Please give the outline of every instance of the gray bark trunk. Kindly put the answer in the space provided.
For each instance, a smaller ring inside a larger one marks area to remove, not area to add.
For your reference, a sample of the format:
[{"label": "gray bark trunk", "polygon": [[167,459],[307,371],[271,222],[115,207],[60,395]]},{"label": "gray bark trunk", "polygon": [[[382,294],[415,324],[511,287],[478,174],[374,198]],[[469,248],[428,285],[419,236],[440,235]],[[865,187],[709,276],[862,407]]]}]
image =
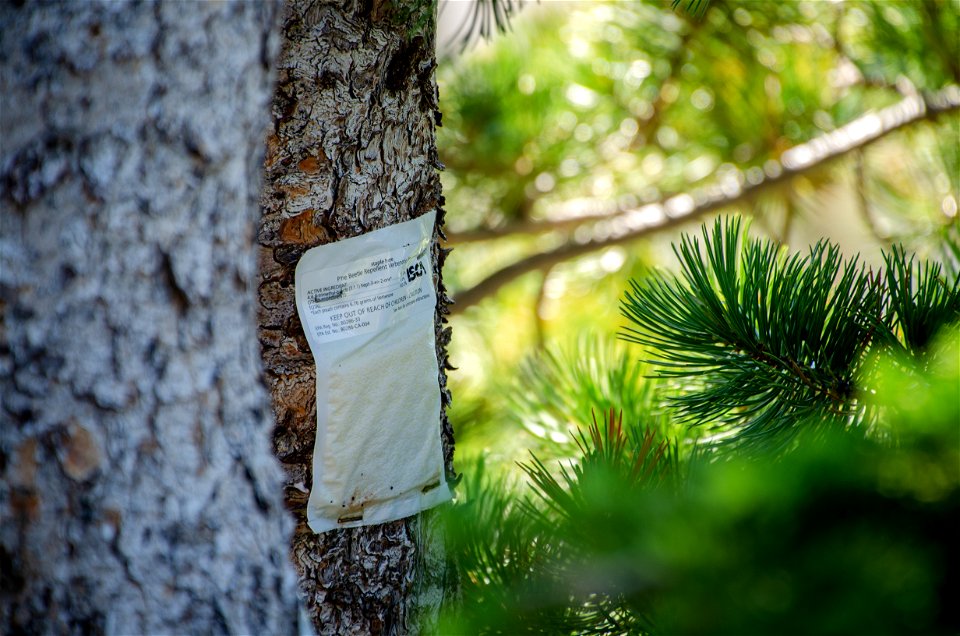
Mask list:
[{"label": "gray bark trunk", "polygon": [[267,121],[279,12],[274,2],[0,3],[0,199],[2,203],[0,257],[0,375],[2,382],[0,445],[0,633],[291,633],[298,613],[286,549],[291,524],[282,509],[280,472],[269,448],[270,416],[256,344],[253,243],[264,129]]},{"label": "gray bark trunk", "polygon": [[[292,1],[283,29],[283,42],[266,163],[266,181],[261,200],[264,214],[260,234],[260,338],[277,420],[274,445],[287,474],[287,504],[298,520],[292,550],[303,596],[317,630],[324,634],[371,633],[390,634],[426,630],[442,596],[444,571],[430,514],[386,524],[314,535],[304,522],[316,426],[315,373],[312,357],[296,314],[293,287],[295,265],[306,249],[408,220],[438,208],[437,232],[442,225],[442,207],[434,132],[439,116],[434,72],[434,6],[429,2]],[[435,321],[443,407],[438,429],[442,431],[447,472],[452,476],[453,438],[444,410],[450,398],[446,389],[447,299],[438,275],[439,300]],[[438,247],[434,251],[434,271],[439,273],[446,253]]]}]

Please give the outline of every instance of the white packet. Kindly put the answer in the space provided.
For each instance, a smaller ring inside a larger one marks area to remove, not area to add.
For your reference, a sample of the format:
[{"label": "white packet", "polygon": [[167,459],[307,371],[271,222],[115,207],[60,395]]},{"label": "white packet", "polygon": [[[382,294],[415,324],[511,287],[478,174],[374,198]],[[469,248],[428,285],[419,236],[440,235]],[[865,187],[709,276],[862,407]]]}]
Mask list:
[{"label": "white packet", "polygon": [[406,517],[452,498],[445,480],[440,430],[440,390],[434,326],[436,299],[430,255],[436,212],[356,237],[310,249],[301,258],[295,271],[296,307],[316,363],[317,432],[313,461],[313,481],[307,511],[308,523],[314,532],[381,523]]}]

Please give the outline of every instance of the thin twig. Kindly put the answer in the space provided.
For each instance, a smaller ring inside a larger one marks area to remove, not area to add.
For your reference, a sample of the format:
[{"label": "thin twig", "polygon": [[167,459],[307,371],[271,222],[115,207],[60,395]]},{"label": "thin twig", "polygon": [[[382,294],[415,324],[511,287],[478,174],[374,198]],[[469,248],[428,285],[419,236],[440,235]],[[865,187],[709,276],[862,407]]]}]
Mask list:
[{"label": "thin twig", "polygon": [[547,267],[542,270],[542,277],[537,296],[534,303],[533,309],[536,328],[537,342],[538,349],[544,349],[546,340],[545,335],[546,326],[542,315],[547,302],[546,292],[548,281],[553,268]]},{"label": "thin twig", "polygon": [[867,188],[867,182],[865,168],[865,153],[861,150],[855,153],[854,158],[854,166],[855,188],[857,196],[858,205],[858,209],[861,214],[868,229],[875,240],[882,244],[888,243],[889,237],[884,235],[878,227],[871,211]]},{"label": "thin twig", "polygon": [[776,185],[813,170],[834,159],[867,146],[902,128],[960,109],[960,87],[953,85],[926,96],[910,96],[891,106],[862,116],[839,128],[785,151],[779,162],[769,161],[762,175],[754,174],[749,182],[742,172],[722,183],[637,208],[621,210],[594,223],[592,236],[584,240],[572,240],[550,251],[538,253],[509,265],[487,277],[474,286],[458,293],[451,311],[456,314],[477,303],[521,275],[610,246],[631,242],[643,237],[690,221],[706,214],[742,201]]}]

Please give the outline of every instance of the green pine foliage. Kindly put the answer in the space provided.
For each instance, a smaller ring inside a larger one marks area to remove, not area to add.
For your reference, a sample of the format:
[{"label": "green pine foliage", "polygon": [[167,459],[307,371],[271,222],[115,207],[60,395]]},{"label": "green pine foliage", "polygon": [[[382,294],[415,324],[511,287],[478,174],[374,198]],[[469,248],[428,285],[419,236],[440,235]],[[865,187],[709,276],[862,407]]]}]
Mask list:
[{"label": "green pine foliage", "polygon": [[578,461],[568,467],[561,465],[558,476],[534,455],[529,463],[520,466],[530,479],[533,490],[551,512],[567,523],[575,524],[580,517],[590,497],[595,494],[590,491],[591,483],[597,473],[605,478],[614,478],[631,487],[646,487],[668,481],[674,474],[677,457],[676,445],[661,439],[655,430],[624,429],[622,412],[617,415],[611,407],[601,425],[592,413],[593,421],[586,432],[580,430],[576,442],[579,450]]},{"label": "green pine foliage", "polygon": [[453,629],[453,625],[473,624],[483,621],[488,631],[496,631],[496,625],[510,615],[518,596],[530,594],[525,583],[553,557],[553,545],[539,539],[531,518],[520,511],[513,493],[514,487],[503,477],[490,476],[483,459],[466,463],[466,475],[458,492],[458,504],[448,510],[443,520],[448,552],[455,569],[459,592],[467,601],[456,615],[446,617],[447,625],[440,632],[445,633],[462,631],[466,627]]},{"label": "green pine foliage", "polygon": [[820,429],[861,427],[868,419],[855,384],[875,343],[895,343],[913,352],[924,347],[939,329],[960,317],[960,277],[946,281],[938,264],[919,265],[898,246],[885,256],[885,276],[867,270],[854,258],[844,261],[837,246],[821,240],[805,255],[789,253],[773,241],[750,238],[738,218],[716,222],[711,233],[704,225],[700,238],[684,236],[675,251],[682,267],[680,276],[655,277],[643,282],[632,281],[621,307],[630,324],[621,334],[624,339],[647,346],[660,377],[684,381],[671,401],[685,420],[719,429],[715,439],[727,445],[787,444],[801,425]]},{"label": "green pine foliage", "polygon": [[498,33],[503,33],[509,30],[512,17],[522,8],[523,0],[475,0],[472,4],[469,15],[465,23],[460,25],[456,33],[460,41],[462,49],[465,49],[478,38],[483,39],[489,39]]},{"label": "green pine foliage", "polygon": [[942,265],[934,262],[917,263],[914,256],[907,257],[903,248],[895,245],[889,254],[884,253],[891,333],[888,339],[914,353],[923,350],[946,324],[957,320],[960,315],[960,274],[955,274],[951,280],[944,274]]},{"label": "green pine foliage", "polygon": [[621,413],[628,436],[636,435],[638,429],[651,429],[667,433],[672,433],[672,425],[655,392],[653,384],[644,379],[648,369],[630,351],[611,340],[604,341],[594,337],[578,337],[572,346],[547,348],[529,357],[520,364],[516,374],[516,383],[525,390],[510,392],[507,396],[511,418],[541,440],[544,454],[562,456],[571,452],[577,436],[576,430],[592,412],[604,413],[613,409]]},{"label": "green pine foliage", "polygon": [[[960,361],[960,282],[932,263],[921,263],[898,246],[885,255],[885,269],[874,273],[826,242],[794,256],[774,242],[752,238],[738,219],[728,219],[695,237],[685,236],[675,250],[682,266],[678,276],[656,274],[632,285],[622,307],[631,323],[626,338],[645,347],[657,373],[645,381],[614,355],[605,358],[609,372],[573,356],[543,355],[526,364],[524,388],[544,392],[546,409],[578,419],[573,460],[547,461],[535,455],[521,466],[529,482],[525,488],[469,470],[459,504],[448,513],[448,547],[462,584],[462,602],[448,611],[440,627],[443,633],[633,634],[792,633],[932,634],[957,632],[960,619],[954,600],[960,592],[960,577],[950,565],[960,558]],[[644,409],[660,413],[665,409],[700,427],[717,427],[731,434],[723,447],[635,413]],[[559,397],[580,381],[635,394],[612,396],[582,386],[569,401]],[[514,400],[526,416],[536,415],[532,397]],[[609,405],[619,399],[632,406],[629,418]]]},{"label": "green pine foliage", "polygon": [[674,10],[679,10],[681,9],[694,16],[702,16],[705,12],[711,0],[672,0],[672,6]]},{"label": "green pine foliage", "polygon": [[[521,277],[455,317],[463,351],[454,351],[470,380],[454,388],[458,448],[490,459],[483,469],[457,461],[465,476],[448,516],[447,548],[460,578],[461,602],[450,607],[438,632],[580,634],[960,634],[960,577],[952,565],[960,561],[960,233],[957,212],[960,158],[957,111],[922,118],[832,161],[779,179],[789,149],[805,143],[822,144],[847,123],[869,128],[871,115],[912,95],[940,96],[960,82],[956,2],[881,0],[770,2],[747,0],[673,0],[669,2],[543,3],[511,21],[511,33],[442,66],[437,76],[446,121],[438,136],[454,251],[445,274],[456,296],[487,275],[557,246],[598,239],[617,226],[591,217],[707,192],[739,193],[719,212],[751,214],[754,234],[738,219],[723,220],[677,242],[678,275],[641,270],[655,263],[665,231]],[[572,332],[615,333],[617,294],[628,286],[621,308],[629,322],[618,343],[583,340],[559,350],[551,342]],[[785,247],[829,232],[846,247],[824,240],[796,254]],[[479,3],[491,31],[497,26],[493,3]],[[534,346],[515,379],[509,374]],[[769,178],[761,192],[745,186]]]},{"label": "green pine foliage", "polygon": [[445,617],[440,633],[553,633],[582,634],[646,633],[650,625],[644,609],[646,598],[630,593],[631,584],[608,577],[611,558],[615,558],[619,535],[608,532],[620,526],[621,521],[604,516],[604,527],[584,522],[597,514],[598,506],[613,512],[619,503],[610,497],[612,483],[652,489],[672,487],[676,466],[676,449],[651,430],[635,436],[625,430],[621,418],[610,411],[599,423],[596,419],[577,442],[583,457],[556,475],[536,457],[523,467],[533,481],[532,493],[515,496],[503,479],[493,482],[479,465],[459,504],[447,513],[447,543],[460,579],[464,603]]}]

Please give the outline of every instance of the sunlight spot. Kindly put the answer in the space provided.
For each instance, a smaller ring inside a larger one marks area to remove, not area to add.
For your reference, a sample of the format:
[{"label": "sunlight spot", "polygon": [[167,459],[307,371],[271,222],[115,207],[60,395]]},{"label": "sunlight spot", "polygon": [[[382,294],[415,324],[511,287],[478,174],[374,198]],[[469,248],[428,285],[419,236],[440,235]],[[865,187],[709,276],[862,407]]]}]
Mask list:
[{"label": "sunlight spot", "polygon": [[617,26],[609,23],[604,29],[603,33],[605,41],[612,43],[617,43],[623,40],[623,31]]},{"label": "sunlight spot", "polygon": [[849,130],[849,134],[854,140],[858,142],[880,132],[882,128],[882,123],[879,117],[872,115],[850,123],[844,128]]},{"label": "sunlight spot", "polygon": [[671,12],[661,15],[661,26],[668,31],[675,32],[679,32],[684,25],[684,23],[678,16]]},{"label": "sunlight spot", "polygon": [[612,166],[615,172],[629,172],[635,170],[637,163],[637,158],[634,154],[626,152],[620,152],[614,159]]},{"label": "sunlight spot", "polygon": [[667,126],[662,126],[657,132],[656,137],[660,146],[667,149],[675,148],[679,142],[679,136],[674,128]]},{"label": "sunlight spot", "polygon": [[536,176],[534,184],[537,190],[542,193],[546,193],[552,190],[555,186],[556,182],[554,177],[548,172],[543,172]]},{"label": "sunlight spot", "polygon": [[644,158],[641,164],[641,168],[645,174],[651,177],[656,177],[662,172],[664,163],[662,157],[656,153],[651,153]]},{"label": "sunlight spot", "polygon": [[566,158],[561,163],[559,169],[561,176],[569,178],[577,175],[580,171],[580,165],[574,158]]},{"label": "sunlight spot", "polygon": [[691,161],[684,167],[684,177],[690,182],[696,182],[708,176],[713,170],[715,166],[715,162],[713,158],[707,155],[703,155]]},{"label": "sunlight spot", "polygon": [[887,22],[896,27],[903,29],[906,25],[906,21],[902,13],[892,6],[886,6],[883,10],[883,15]]},{"label": "sunlight spot", "polygon": [[639,190],[640,198],[643,203],[652,203],[657,201],[661,196],[660,189],[653,185],[648,185]]},{"label": "sunlight spot", "polygon": [[666,201],[664,206],[667,216],[674,218],[688,214],[694,210],[695,204],[693,197],[688,194],[681,194]]},{"label": "sunlight spot", "polygon": [[942,206],[942,210],[944,214],[948,217],[953,218],[957,216],[958,209],[958,205],[956,199],[952,195],[948,195],[943,199]]},{"label": "sunlight spot", "polygon": [[781,93],[781,84],[779,78],[771,74],[766,77],[764,81],[764,86],[767,97],[772,100],[779,100]]},{"label": "sunlight spot", "polygon": [[633,61],[630,65],[623,79],[624,83],[633,88],[639,87],[646,78],[651,74],[652,68],[649,62],[645,60],[639,59]]},{"label": "sunlight spot", "polygon": [[652,105],[649,101],[635,97],[630,100],[629,104],[630,112],[640,119],[649,120],[653,114],[653,109]]},{"label": "sunlight spot", "polygon": [[739,163],[746,163],[753,157],[754,153],[753,147],[749,142],[745,142],[736,146],[733,151],[733,158]]},{"label": "sunlight spot", "polygon": [[674,82],[667,82],[662,87],[660,91],[660,98],[664,103],[669,104],[675,102],[679,95],[679,88]]},{"label": "sunlight spot", "polygon": [[560,428],[561,423],[555,416],[548,412],[541,413],[540,419],[543,423],[544,427],[556,430]]},{"label": "sunlight spot", "polygon": [[760,168],[756,166],[753,166],[746,171],[746,181],[752,186],[756,186],[764,180],[764,171]]},{"label": "sunlight spot", "polygon": [[742,172],[738,171],[729,174],[720,182],[720,186],[724,194],[728,197],[734,197],[739,195],[742,191],[744,176]]},{"label": "sunlight spot", "polygon": [[622,236],[630,229],[625,218],[621,216],[613,219],[610,222],[612,229],[612,235],[616,237]]},{"label": "sunlight spot", "polygon": [[816,126],[822,130],[827,131],[835,128],[833,120],[829,113],[821,109],[814,112],[813,121]]},{"label": "sunlight spot", "polygon": [[780,163],[772,159],[770,159],[764,163],[763,168],[764,172],[768,177],[773,178],[779,177],[782,173],[782,167]]},{"label": "sunlight spot", "polygon": [[828,77],[831,85],[836,88],[847,88],[853,86],[864,79],[862,74],[857,66],[851,61],[847,59],[841,59],[835,68],[831,69],[828,73]]},{"label": "sunlight spot", "polygon": [[580,58],[589,57],[591,48],[589,42],[588,42],[576,36],[571,38],[568,44],[568,50],[573,57]]},{"label": "sunlight spot", "polygon": [[814,158],[812,150],[808,145],[804,144],[793,148],[785,152],[782,157],[783,166],[789,169],[794,170],[802,168],[812,163]]},{"label": "sunlight spot", "polygon": [[603,173],[594,176],[591,188],[591,193],[596,197],[607,197],[612,194],[614,185],[613,177],[608,173]]},{"label": "sunlight spot", "polygon": [[604,252],[600,259],[600,265],[603,270],[609,273],[617,272],[624,265],[626,258],[622,249],[614,247],[609,249]]},{"label": "sunlight spot", "polygon": [[557,299],[562,297],[566,290],[566,284],[565,277],[555,271],[551,272],[544,285],[544,296],[550,299]]},{"label": "sunlight spot", "polygon": [[574,137],[578,142],[584,143],[590,140],[593,136],[593,130],[587,123],[582,123],[577,125],[574,131]]},{"label": "sunlight spot", "polygon": [[[611,236],[613,231],[612,224],[609,222],[602,221],[597,223],[593,226],[592,239],[601,242],[606,240]],[[598,268],[592,267],[592,271]],[[602,273],[600,273],[601,277]]]},{"label": "sunlight spot", "polygon": [[533,168],[533,164],[530,158],[524,155],[517,159],[514,166],[516,171],[519,175],[529,175]]},{"label": "sunlight spot", "polygon": [[534,435],[541,438],[545,437],[547,432],[546,429],[538,424],[531,422],[527,422],[525,425],[528,430]]},{"label": "sunlight spot", "polygon": [[658,224],[663,221],[665,217],[665,213],[662,206],[658,204],[652,204],[641,207],[638,211],[638,215],[643,222],[647,225],[653,225]]},{"label": "sunlight spot", "polygon": [[525,95],[530,95],[536,90],[536,81],[533,75],[527,74],[522,74],[518,80],[518,88],[521,93]]},{"label": "sunlight spot", "polygon": [[699,110],[704,111],[709,111],[713,106],[714,101],[712,93],[707,89],[702,87],[695,90],[692,94],[690,99],[693,106]]},{"label": "sunlight spot", "polygon": [[577,124],[577,118],[575,114],[569,111],[562,111],[557,117],[557,123],[558,127],[567,132],[573,131]]},{"label": "sunlight spot", "polygon": [[631,193],[622,194],[618,199],[617,204],[620,210],[629,210],[639,205],[639,201],[636,195]]},{"label": "sunlight spot", "polygon": [[597,96],[592,90],[579,84],[574,83],[568,87],[565,94],[568,101],[575,105],[587,108],[594,106]]},{"label": "sunlight spot", "polygon": [[854,7],[847,13],[846,17],[854,27],[863,28],[870,24],[870,19],[862,9]]}]

